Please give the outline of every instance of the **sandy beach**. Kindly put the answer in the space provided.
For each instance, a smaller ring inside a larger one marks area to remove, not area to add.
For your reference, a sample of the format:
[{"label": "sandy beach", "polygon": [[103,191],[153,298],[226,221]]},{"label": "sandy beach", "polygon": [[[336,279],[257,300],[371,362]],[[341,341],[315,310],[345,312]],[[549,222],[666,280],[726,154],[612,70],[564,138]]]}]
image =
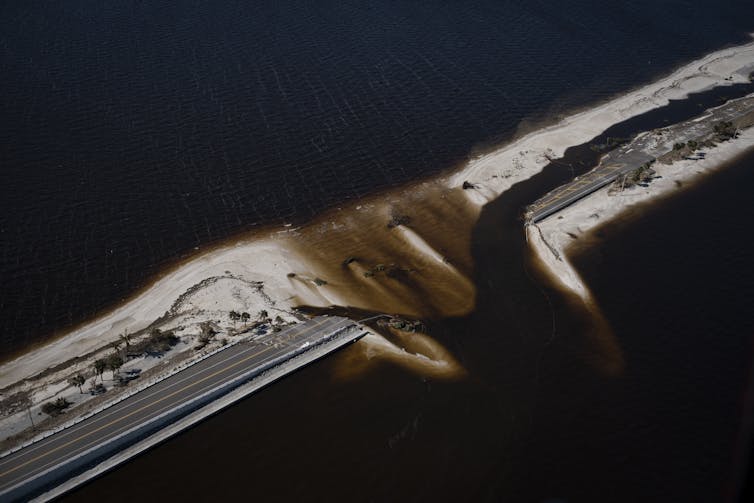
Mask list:
[{"label": "sandy beach", "polygon": [[529,242],[534,253],[545,266],[553,281],[582,298],[591,301],[591,295],[568,259],[568,249],[580,239],[579,246],[584,246],[583,240],[588,239],[590,231],[614,218],[642,210],[647,203],[660,200],[703,180],[704,175],[713,172],[754,147],[754,130],[750,128],[742,131],[737,139],[723,143],[714,148],[701,150],[705,155],[701,158],[679,160],[668,165],[658,164],[654,166],[658,177],[646,187],[637,187],[621,192],[611,193],[610,187],[606,187],[562,210],[556,215],[528,228]]},{"label": "sandy beach", "polygon": [[[151,286],[108,313],[0,366],[0,388],[10,394],[21,389],[33,390],[35,403],[69,392],[66,378],[77,371],[87,371],[98,351],[117,339],[125,331],[136,333],[163,319],[159,326],[193,337],[202,321],[212,321],[230,331],[229,311],[256,313],[263,310],[290,322],[297,320],[296,306],[348,306],[372,312],[392,313],[411,318],[462,316],[474,310],[474,286],[470,276],[474,266],[470,254],[470,235],[481,208],[516,183],[540,172],[551,159],[561,157],[568,147],[588,141],[612,125],[693,93],[718,86],[747,82],[754,67],[754,42],[725,49],[678,68],[666,77],[610,101],[571,116],[554,125],[526,135],[494,151],[474,159],[452,174],[358,201],[330,210],[313,222],[300,228],[286,227],[265,230],[201,254],[162,274]],[[593,303],[588,289],[567,261],[569,233],[578,235],[644,201],[679,189],[676,180],[694,180],[754,145],[754,134],[750,129],[737,139],[711,150],[703,161],[680,161],[658,171],[664,177],[648,187],[609,197],[605,189],[577,203],[537,226],[527,229],[532,248],[553,279],[587,303]],[[449,352],[428,336],[398,345],[375,333],[355,345],[365,359],[388,358],[423,375],[458,377],[464,371]],[[68,360],[89,353],[93,357],[47,375],[44,382],[18,384]],[[468,181],[476,187],[465,191],[461,186]],[[187,352],[193,351],[191,343],[180,347]]]}]

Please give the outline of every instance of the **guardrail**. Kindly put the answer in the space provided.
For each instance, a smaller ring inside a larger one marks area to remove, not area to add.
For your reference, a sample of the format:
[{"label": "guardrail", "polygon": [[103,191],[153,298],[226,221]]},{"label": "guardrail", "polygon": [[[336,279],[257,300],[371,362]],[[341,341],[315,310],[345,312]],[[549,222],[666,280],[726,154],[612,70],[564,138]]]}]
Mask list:
[{"label": "guardrail", "polygon": [[250,340],[251,336],[245,336],[211,351],[207,351],[185,361],[165,372],[151,378],[145,381],[140,382],[138,386],[130,387],[121,394],[93,409],[62,424],[52,429],[46,431],[35,436],[31,439],[19,445],[0,453],[0,459],[1,459],[48,437],[73,426],[103,411],[116,405],[126,399],[176,374],[181,371],[206,359],[220,352],[228,349],[240,343]]},{"label": "guardrail", "polygon": [[[42,492],[56,487],[62,479],[67,478],[73,473],[99,464],[110,458],[116,453],[135,443],[153,436],[161,430],[201,409],[245,384],[258,379],[264,379],[266,374],[272,373],[281,367],[292,365],[291,369],[283,372],[273,380],[277,379],[325,355],[341,346],[361,337],[363,333],[351,338],[348,334],[359,331],[358,325],[352,324],[337,330],[310,345],[299,347],[264,364],[241,374],[221,384],[110,439],[105,442],[64,461],[35,476],[33,479],[20,482],[2,494],[2,498],[11,500]],[[208,353],[190,364],[197,363],[227,348],[230,344]],[[335,348],[329,349],[324,347],[337,339],[346,340]],[[128,398],[124,396],[102,408],[104,410]],[[160,381],[155,381],[143,387],[144,389]],[[92,411],[85,416],[90,417],[96,412]],[[201,421],[205,416],[197,418],[195,422]],[[130,397],[141,390],[134,390]],[[49,433],[42,438],[46,438],[54,433]],[[76,423],[84,420],[83,416]]]}]

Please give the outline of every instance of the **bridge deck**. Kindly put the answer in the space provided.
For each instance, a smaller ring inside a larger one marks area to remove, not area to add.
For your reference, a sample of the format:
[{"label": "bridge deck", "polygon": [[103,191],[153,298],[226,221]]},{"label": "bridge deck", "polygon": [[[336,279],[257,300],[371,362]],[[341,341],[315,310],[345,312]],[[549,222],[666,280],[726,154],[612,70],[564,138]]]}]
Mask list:
[{"label": "bridge deck", "polygon": [[354,327],[355,323],[348,319],[336,317],[319,317],[274,334],[263,336],[252,342],[240,343],[217,353],[89,418],[0,459],[0,499],[16,499],[53,486],[86,467],[91,466],[121,449],[165,426],[168,417],[171,421],[188,414],[207,403],[209,395],[222,388],[225,392],[230,391],[229,385],[240,385],[268,368],[277,365]]}]

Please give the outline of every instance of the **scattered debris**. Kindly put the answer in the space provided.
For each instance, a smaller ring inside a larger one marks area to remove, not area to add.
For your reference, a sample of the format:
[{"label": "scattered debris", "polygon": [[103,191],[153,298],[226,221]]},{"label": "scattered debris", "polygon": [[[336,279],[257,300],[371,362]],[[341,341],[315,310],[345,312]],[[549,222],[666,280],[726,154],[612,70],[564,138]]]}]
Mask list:
[{"label": "scattered debris", "polygon": [[418,320],[410,320],[395,316],[386,319],[381,319],[377,321],[377,326],[387,327],[406,332],[414,333],[417,332],[426,332],[426,328],[422,321]]},{"label": "scattered debris", "polygon": [[590,149],[595,152],[600,152],[600,153],[609,151],[621,146],[631,141],[631,138],[617,137],[608,137],[605,143],[601,144],[594,144],[590,146]]},{"label": "scattered debris", "polygon": [[373,277],[378,273],[384,273],[384,275],[390,278],[397,279],[416,271],[412,269],[402,267],[394,263],[387,265],[379,263],[372,268],[364,272],[364,277],[368,278]]},{"label": "scattered debris", "polygon": [[714,130],[716,137],[719,141],[726,141],[733,138],[737,137],[737,130],[734,126],[732,122],[728,121],[720,121],[714,125]]},{"label": "scattered debris", "polygon": [[358,262],[359,259],[357,257],[349,256],[342,262],[343,267],[347,267],[349,265],[354,262]]},{"label": "scattered debris", "polygon": [[393,214],[387,226],[388,228],[392,228],[397,227],[402,225],[406,225],[410,224],[411,220],[410,216],[404,215],[399,215]]},{"label": "scattered debris", "polygon": [[613,183],[611,191],[622,191],[628,188],[630,188],[636,185],[646,186],[653,178],[656,173],[650,166],[655,161],[649,161],[635,170],[625,175],[618,177]]}]

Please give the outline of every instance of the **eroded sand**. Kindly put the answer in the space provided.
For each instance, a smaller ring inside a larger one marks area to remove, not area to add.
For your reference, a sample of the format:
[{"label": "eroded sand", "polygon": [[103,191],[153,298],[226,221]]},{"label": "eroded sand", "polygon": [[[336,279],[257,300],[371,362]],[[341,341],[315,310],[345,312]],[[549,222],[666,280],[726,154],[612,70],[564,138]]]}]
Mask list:
[{"label": "eroded sand", "polygon": [[[366,199],[328,212],[306,227],[270,230],[194,258],[166,273],[150,287],[116,309],[47,344],[0,366],[0,389],[37,374],[47,368],[107,344],[126,329],[132,333],[147,326],[168,311],[182,294],[209,277],[223,278],[178,307],[176,314],[189,325],[204,319],[220,319],[226,324],[228,310],[255,312],[264,309],[285,314],[298,305],[318,306],[339,305],[416,317],[462,316],[474,308],[474,287],[470,277],[473,266],[470,253],[470,235],[482,206],[516,183],[540,171],[552,157],[561,156],[568,146],[584,143],[616,123],[692,93],[716,86],[745,82],[754,67],[754,42],[723,50],[684,66],[661,80],[521,138],[493,152],[474,159],[452,175]],[[367,354],[383,356],[432,374],[450,360],[442,348],[432,346],[432,351],[416,351],[411,358],[396,346],[387,350],[383,339],[368,338],[358,344]],[[552,271],[589,306],[592,301],[587,288],[573,271],[558,270],[561,261],[555,261]],[[410,215],[410,223],[394,228],[387,228],[391,216]],[[584,216],[575,209],[569,221],[571,226]],[[477,185],[477,189],[461,190],[461,184],[467,180]],[[448,375],[461,372],[460,366],[450,362]],[[250,282],[264,282],[263,292],[249,286]],[[738,144],[751,144],[754,140],[747,135]],[[547,229],[553,240],[559,239],[556,230]],[[618,213],[623,206],[612,203]],[[591,197],[582,204],[594,204]],[[609,347],[612,341],[599,341]]]}]

